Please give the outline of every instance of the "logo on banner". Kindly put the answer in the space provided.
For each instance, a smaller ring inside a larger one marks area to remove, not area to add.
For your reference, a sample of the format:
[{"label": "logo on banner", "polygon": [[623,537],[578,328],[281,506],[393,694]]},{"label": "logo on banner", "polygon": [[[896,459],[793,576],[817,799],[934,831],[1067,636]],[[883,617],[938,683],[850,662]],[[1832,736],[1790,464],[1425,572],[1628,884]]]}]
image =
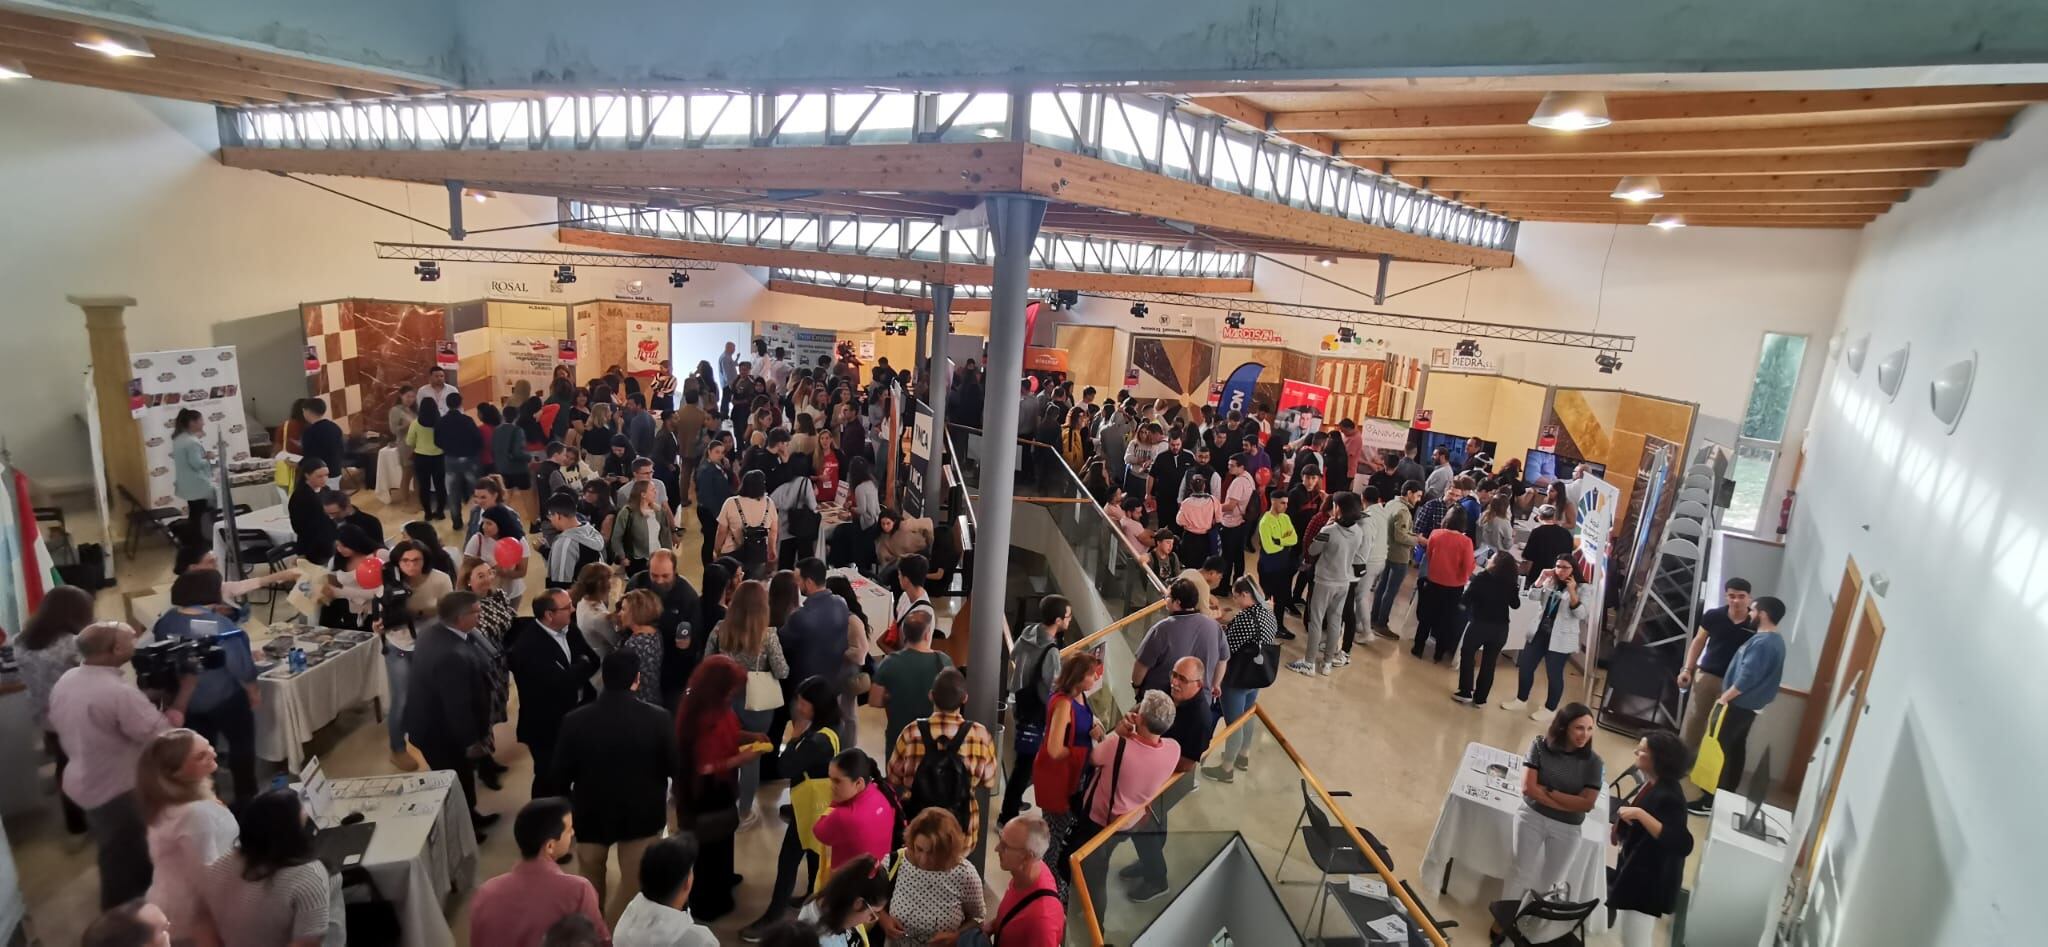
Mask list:
[{"label": "logo on banner", "polygon": [[528,282],[521,280],[504,280],[494,279],[489,282],[490,294],[496,296],[525,296],[536,295]]},{"label": "logo on banner", "polygon": [[1220,331],[1219,337],[1221,341],[1274,345],[1284,344],[1284,338],[1281,333],[1271,328],[1261,327],[1251,327],[1233,328],[1227,326]]},{"label": "logo on banner", "polygon": [[1430,409],[1418,409],[1412,426],[1415,430],[1424,431],[1430,430],[1434,411]]},{"label": "logo on banner", "polygon": [[451,340],[441,340],[436,342],[435,367],[452,372],[458,368],[459,360],[455,342]]},{"label": "logo on banner", "polygon": [[1257,362],[1245,362],[1237,367],[1220,386],[1216,386],[1212,402],[1216,404],[1219,414],[1226,416],[1234,412],[1243,412],[1250,409],[1254,390],[1259,376],[1264,366]]},{"label": "logo on banner", "polygon": [[309,343],[305,348],[304,363],[305,375],[314,375],[319,372],[321,365],[317,346]]},{"label": "logo on banner", "polygon": [[578,359],[577,342],[572,339],[559,339],[557,345],[558,359],[561,364],[572,366],[576,365]]},{"label": "logo on banner", "polygon": [[1552,450],[1556,447],[1559,433],[1558,426],[1554,424],[1545,424],[1540,429],[1537,447],[1544,450]]},{"label": "logo on banner", "polygon": [[616,289],[617,298],[640,301],[651,301],[653,297],[649,291],[645,280],[637,279],[618,281]]},{"label": "logo on banner", "polygon": [[1490,357],[1482,354],[1462,355],[1454,348],[1432,348],[1430,366],[1434,370],[1441,370],[1471,373],[1494,374],[1500,372],[1499,364]]}]

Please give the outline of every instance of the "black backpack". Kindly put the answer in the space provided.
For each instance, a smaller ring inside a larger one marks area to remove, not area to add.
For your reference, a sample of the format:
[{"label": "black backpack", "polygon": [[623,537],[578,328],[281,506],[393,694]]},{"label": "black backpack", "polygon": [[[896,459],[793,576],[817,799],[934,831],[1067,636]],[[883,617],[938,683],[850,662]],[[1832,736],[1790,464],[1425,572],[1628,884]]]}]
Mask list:
[{"label": "black backpack", "polygon": [[958,753],[973,724],[964,722],[949,744],[943,743],[932,732],[928,718],[916,723],[926,749],[916,768],[902,813],[905,819],[911,819],[928,808],[936,807],[953,813],[964,832],[968,827],[973,785],[967,766]]},{"label": "black backpack", "polygon": [[746,524],[743,511],[739,511],[742,528],[740,541],[733,555],[742,563],[748,576],[756,576],[769,560],[768,539],[768,518],[774,515],[773,504],[763,504],[766,508],[761,524]]}]

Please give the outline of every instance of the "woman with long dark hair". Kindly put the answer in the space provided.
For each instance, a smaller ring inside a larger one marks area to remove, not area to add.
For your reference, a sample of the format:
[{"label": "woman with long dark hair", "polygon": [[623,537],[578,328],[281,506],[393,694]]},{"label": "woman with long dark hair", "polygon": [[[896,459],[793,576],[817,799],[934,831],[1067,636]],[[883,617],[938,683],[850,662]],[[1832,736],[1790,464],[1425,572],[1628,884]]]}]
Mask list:
[{"label": "woman with long dark hair", "polygon": [[1451,697],[1454,701],[1482,708],[1486,705],[1495,674],[1500,653],[1507,640],[1510,611],[1519,607],[1521,600],[1516,560],[1506,549],[1498,549],[1489,559],[1485,568],[1473,576],[1464,591],[1462,601],[1469,608],[1470,618],[1462,638],[1458,675],[1458,687]]},{"label": "woman with long dark hair", "polygon": [[822,947],[869,947],[869,941],[864,929],[877,922],[888,905],[893,879],[884,867],[884,858],[864,855],[847,862],[840,871],[833,873],[816,896],[804,905],[794,926],[813,925],[818,937],[810,942]]},{"label": "woman with long dark hair", "polygon": [[[1544,896],[1564,880],[1576,851],[1586,816],[1599,804],[1604,782],[1604,765],[1591,746],[1595,726],[1592,711],[1584,704],[1570,703],[1554,714],[1545,733],[1532,741],[1524,765],[1522,782],[1523,802],[1517,817],[1513,872],[1502,894],[1511,900],[1530,892]],[[1591,896],[1589,892],[1571,890],[1567,897],[1579,901]]]},{"label": "woman with long dark hair", "polygon": [[[50,589],[15,641],[15,652],[28,696],[31,721],[44,732],[44,745],[56,764],[56,783],[60,788],[69,759],[47,718],[51,692],[57,680],[67,671],[82,664],[75,637],[94,620],[94,603],[91,594],[75,586],[63,585]],[[72,835],[83,834],[87,829],[84,811],[60,790],[58,794],[63,809],[66,827]]]},{"label": "woman with long dark hair", "polygon": [[239,837],[235,850],[212,863],[199,880],[194,927],[198,942],[232,947],[319,947],[327,932],[332,904],[328,872],[318,859],[313,843],[314,829],[299,795],[288,788],[266,791],[248,802],[237,815]]},{"label": "woman with long dark hair", "polygon": [[1646,780],[1625,806],[1619,807],[1611,837],[1620,849],[1609,890],[1609,906],[1617,910],[1624,947],[1651,947],[1658,918],[1675,910],[1686,862],[1695,842],[1689,830],[1682,781],[1690,771],[1694,755],[1679,736],[1668,731],[1652,731],[1638,742],[1633,763]]},{"label": "woman with long dark hair", "polygon": [[[771,596],[765,583],[751,580],[740,583],[733,596],[725,618],[714,631],[707,645],[707,653],[722,654],[735,660],[750,675],[756,672],[768,674],[777,682],[777,691],[786,690],[789,667],[781,649],[779,637],[771,630],[770,611]],[[762,766],[748,763],[739,773],[740,804],[744,830],[755,819],[754,795],[762,779]],[[782,709],[779,705],[750,709],[742,703],[736,710],[742,728],[769,733],[777,732],[773,724]]]},{"label": "woman with long dark hair", "polygon": [[741,940],[752,943],[786,917],[799,866],[808,865],[807,890],[817,894],[826,850],[813,831],[831,803],[830,763],[840,753],[842,720],[835,687],[823,677],[813,675],[796,686],[791,706],[791,735],[773,758],[760,761],[764,769],[790,781],[790,803],[781,811],[787,826],[777,862],[776,874],[767,908],[761,917],[741,931]]},{"label": "woman with long dark hair", "polygon": [[407,432],[407,442],[413,450],[415,481],[423,515],[431,521],[446,514],[452,502],[447,494],[444,479],[446,467],[442,449],[436,443],[434,430],[442,415],[438,402],[429,398],[421,398],[418,405],[418,416]]},{"label": "woman with long dark hair", "polygon": [[678,707],[676,729],[681,770],[674,781],[678,825],[696,833],[700,848],[695,885],[689,897],[689,909],[698,921],[707,923],[728,914],[734,906],[733,890],[738,880],[733,870],[734,836],[738,826],[738,770],[770,750],[765,734],[743,731],[733,707],[746,682],[745,670],[729,656],[709,655],[699,664]]},{"label": "woman with long dark hair", "polygon": [[828,876],[861,856],[885,859],[892,849],[900,805],[879,763],[859,748],[852,747],[842,751],[832,759],[828,769],[831,791],[830,807],[814,826],[814,835],[827,851],[821,876]]}]

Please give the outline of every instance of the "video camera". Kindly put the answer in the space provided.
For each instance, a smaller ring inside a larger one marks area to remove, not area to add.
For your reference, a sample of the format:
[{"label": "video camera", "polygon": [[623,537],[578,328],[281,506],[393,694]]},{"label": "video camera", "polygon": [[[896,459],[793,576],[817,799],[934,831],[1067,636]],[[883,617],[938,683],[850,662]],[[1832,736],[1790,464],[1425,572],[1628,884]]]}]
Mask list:
[{"label": "video camera", "polygon": [[161,640],[137,648],[131,662],[136,672],[139,685],[146,690],[175,691],[182,677],[195,676],[206,670],[222,668],[226,662],[226,654],[218,643],[218,636],[209,635],[196,637],[180,637]]}]

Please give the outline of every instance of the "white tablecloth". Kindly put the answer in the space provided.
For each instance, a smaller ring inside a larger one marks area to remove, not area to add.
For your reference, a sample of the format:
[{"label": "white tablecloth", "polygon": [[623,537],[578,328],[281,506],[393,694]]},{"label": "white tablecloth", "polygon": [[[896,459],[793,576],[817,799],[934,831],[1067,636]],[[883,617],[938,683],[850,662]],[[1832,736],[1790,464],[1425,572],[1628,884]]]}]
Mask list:
[{"label": "white tablecloth", "polygon": [[294,676],[280,669],[258,675],[261,703],[256,716],[257,754],[264,759],[284,762],[289,770],[297,772],[303,758],[302,746],[320,728],[334,720],[342,710],[373,699],[382,701],[388,691],[379,640],[373,637]]},{"label": "white tablecloth", "polygon": [[[272,506],[255,509],[248,513],[237,515],[235,525],[238,530],[259,529],[267,533],[272,544],[277,545],[295,541],[296,536],[291,526],[287,506],[281,503]],[[217,525],[215,552],[224,570],[228,561],[227,546],[230,538],[226,533],[226,519],[222,516]]]},{"label": "white tablecloth", "polygon": [[334,809],[320,821],[329,826],[349,812],[360,811],[376,827],[362,862],[383,897],[395,903],[401,924],[403,947],[448,947],[456,942],[445,915],[445,900],[450,892],[467,890],[474,885],[479,851],[468,816],[469,805],[452,772],[436,771],[426,773],[334,780]]},{"label": "white tablecloth", "polygon": [[[1475,900],[1478,876],[1506,881],[1513,873],[1516,817],[1523,804],[1519,790],[1523,767],[1522,755],[1475,742],[1468,745],[1451,784],[1419,872],[1424,883],[1435,882],[1440,891],[1448,890],[1454,868],[1462,879],[1469,874],[1474,880],[1462,899]],[[1600,899],[1604,906],[1587,919],[1588,932],[1606,931],[1606,857],[1609,828],[1602,803],[1583,823],[1580,844],[1564,877],[1574,900]],[[1506,766],[1505,789],[1485,771],[1491,763]]]},{"label": "white tablecloth", "polygon": [[376,480],[375,495],[382,502],[388,504],[392,502],[404,477],[400,450],[395,444],[385,446],[378,451],[376,462]]}]

